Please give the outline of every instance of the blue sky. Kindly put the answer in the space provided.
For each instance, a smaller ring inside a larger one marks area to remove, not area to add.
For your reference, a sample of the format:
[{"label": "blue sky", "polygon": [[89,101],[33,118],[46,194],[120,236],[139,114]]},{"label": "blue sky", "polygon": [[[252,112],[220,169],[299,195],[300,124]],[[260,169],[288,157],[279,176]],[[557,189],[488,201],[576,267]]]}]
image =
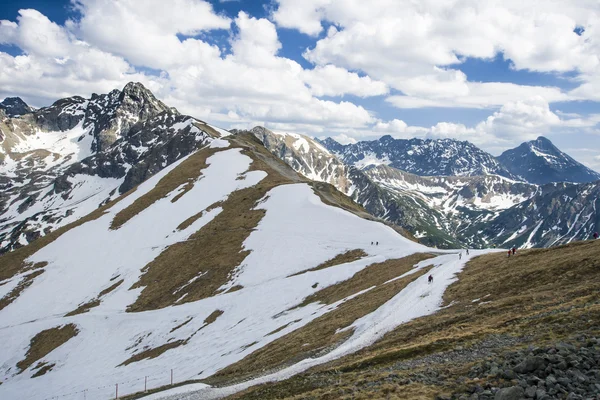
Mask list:
[{"label": "blue sky", "polygon": [[[367,4],[357,0],[275,0],[263,1],[175,0],[167,5],[157,0],[146,0],[143,7],[133,0],[52,0],[4,0],[0,5],[0,61],[4,72],[0,76],[0,98],[18,95],[38,108],[64,96],[105,92],[134,80],[143,82],[161,99],[189,114],[226,128],[246,128],[259,124],[277,130],[303,133],[313,136],[332,136],[343,142],[376,138],[385,134],[401,137],[452,138],[471,141],[494,154],[543,134],[589,166],[600,170],[600,32],[593,22],[600,13],[600,6],[582,0],[561,4],[544,0],[496,2],[468,0],[450,7],[435,1],[424,1],[419,8],[409,1],[375,0]],[[538,9],[546,10],[540,18]]]}]

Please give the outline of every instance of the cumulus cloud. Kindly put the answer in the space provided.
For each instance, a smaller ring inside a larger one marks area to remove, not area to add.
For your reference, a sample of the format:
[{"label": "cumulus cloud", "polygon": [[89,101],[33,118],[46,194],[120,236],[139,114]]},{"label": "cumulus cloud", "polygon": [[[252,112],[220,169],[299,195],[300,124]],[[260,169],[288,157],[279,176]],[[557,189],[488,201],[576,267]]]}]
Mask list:
[{"label": "cumulus cloud", "polygon": [[302,75],[304,82],[310,87],[312,95],[319,96],[338,96],[346,94],[352,94],[361,97],[377,96],[387,94],[389,89],[385,83],[373,80],[368,76],[361,77],[356,73],[347,71],[346,69],[330,65],[318,66],[311,70],[303,70]]},{"label": "cumulus cloud", "polygon": [[[599,99],[600,71],[600,27],[595,23],[600,15],[600,6],[597,2],[581,1],[566,2],[544,1],[487,1],[467,0],[459,2],[375,0],[368,2],[353,0],[296,2],[288,0],[277,0],[278,6],[273,15],[276,23],[313,35],[322,32],[322,22],[332,23],[338,28],[330,28],[326,35],[304,53],[306,59],[318,65],[332,64],[351,70],[359,70],[401,92],[405,96],[392,96],[390,103],[400,108],[445,107],[455,106],[480,108],[498,105],[540,94],[549,102],[582,99]],[[490,59],[500,55],[510,61],[515,69],[552,73],[576,72],[583,85],[569,93],[563,93],[557,88],[537,88],[527,87],[512,95],[513,89],[506,85],[471,82],[455,66],[468,57],[483,59]],[[576,26],[584,27],[583,32],[573,32]]]},{"label": "cumulus cloud", "polygon": [[532,139],[548,131],[553,127],[560,125],[562,121],[557,115],[550,110],[549,105],[542,97],[538,96],[529,99],[525,101],[510,102],[502,106],[500,110],[496,112],[478,125],[477,129],[490,133],[497,137],[506,138],[517,137],[522,141]]},{"label": "cumulus cloud", "polygon": [[[341,134],[331,137],[335,140],[342,145],[351,144],[357,143],[357,140],[354,138],[342,133],[343,134]],[[600,161],[600,156],[599,159]]]}]

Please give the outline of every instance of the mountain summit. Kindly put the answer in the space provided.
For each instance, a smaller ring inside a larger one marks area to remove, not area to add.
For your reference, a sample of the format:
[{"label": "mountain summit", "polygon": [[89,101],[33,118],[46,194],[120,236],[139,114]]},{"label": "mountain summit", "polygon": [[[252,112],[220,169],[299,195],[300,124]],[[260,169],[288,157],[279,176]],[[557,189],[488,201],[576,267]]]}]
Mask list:
[{"label": "mountain summit", "polygon": [[512,173],[531,183],[542,184],[557,182],[568,182],[583,183],[595,181],[600,179],[600,174],[588,168],[557,148],[551,141],[544,137],[540,136],[535,140],[523,143],[519,146],[513,149],[508,150],[501,154],[497,159],[501,163]]},{"label": "mountain summit", "polygon": [[6,97],[0,104],[0,110],[4,111],[5,114],[9,117],[16,117],[22,115],[33,113],[33,109],[24,102],[21,98],[17,97]]}]

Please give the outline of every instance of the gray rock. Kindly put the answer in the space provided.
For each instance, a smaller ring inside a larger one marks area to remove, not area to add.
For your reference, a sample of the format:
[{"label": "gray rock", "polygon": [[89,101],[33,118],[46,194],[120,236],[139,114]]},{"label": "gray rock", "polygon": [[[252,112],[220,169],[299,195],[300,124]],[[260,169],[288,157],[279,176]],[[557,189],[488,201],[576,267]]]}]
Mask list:
[{"label": "gray rock", "polygon": [[512,387],[500,389],[495,395],[494,400],[521,400],[524,396],[524,390],[519,386],[512,386]]},{"label": "gray rock", "polygon": [[528,398],[535,398],[537,387],[535,386],[529,386],[525,391],[525,396]]},{"label": "gray rock", "polygon": [[538,356],[528,356],[528,357],[516,366],[515,365],[514,371],[518,373],[524,373],[533,372],[537,370],[541,370],[545,369],[546,365],[544,359]]}]

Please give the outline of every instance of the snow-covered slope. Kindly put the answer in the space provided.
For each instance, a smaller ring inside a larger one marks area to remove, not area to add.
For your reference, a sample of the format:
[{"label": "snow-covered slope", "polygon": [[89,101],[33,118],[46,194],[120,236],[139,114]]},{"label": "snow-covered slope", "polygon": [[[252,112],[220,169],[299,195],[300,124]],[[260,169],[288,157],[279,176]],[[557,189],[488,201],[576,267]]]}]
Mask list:
[{"label": "snow-covered slope", "polygon": [[515,149],[508,150],[501,154],[497,159],[510,171],[514,174],[521,177],[529,182],[537,184],[543,184],[555,182],[568,182],[585,183],[600,180],[600,173],[599,173],[588,168],[554,146],[551,141],[543,137],[539,137],[535,140],[523,143]]},{"label": "snow-covered slope", "polygon": [[[331,311],[361,291],[332,304],[313,302],[302,305],[303,300],[327,287],[343,281],[372,264],[431,250],[401,236],[388,226],[362,218],[333,204],[335,197],[329,197],[269,153],[249,135],[241,134],[222,139],[206,138],[205,147],[175,161],[108,206],[71,225],[61,234],[55,233],[0,257],[0,291],[0,337],[4,350],[0,354],[0,398],[46,399],[50,397],[102,399],[114,397],[117,383],[120,396],[142,390],[147,376],[150,388],[168,384],[173,368],[176,382],[204,378]],[[341,347],[321,359],[301,362],[286,373],[294,373],[314,364],[360,349],[403,322],[438,310],[445,288],[454,280],[467,258],[454,255],[440,255],[403,275],[414,276],[414,281],[390,300],[351,325],[352,335]],[[350,250],[361,250],[362,257],[321,268],[316,267]],[[429,286],[420,270],[434,263],[437,280]],[[57,342],[48,339],[67,329],[71,333]],[[39,350],[40,343],[47,343],[46,352]]]},{"label": "snow-covered slope", "polygon": [[52,105],[21,116],[0,118],[0,253],[26,244],[83,216],[136,185],[168,165],[198,148],[208,137],[221,135],[215,129],[192,117],[181,115],[158,100],[140,84],[130,83],[122,91],[116,90],[104,95],[93,95],[90,100],[77,97],[59,100]]}]

